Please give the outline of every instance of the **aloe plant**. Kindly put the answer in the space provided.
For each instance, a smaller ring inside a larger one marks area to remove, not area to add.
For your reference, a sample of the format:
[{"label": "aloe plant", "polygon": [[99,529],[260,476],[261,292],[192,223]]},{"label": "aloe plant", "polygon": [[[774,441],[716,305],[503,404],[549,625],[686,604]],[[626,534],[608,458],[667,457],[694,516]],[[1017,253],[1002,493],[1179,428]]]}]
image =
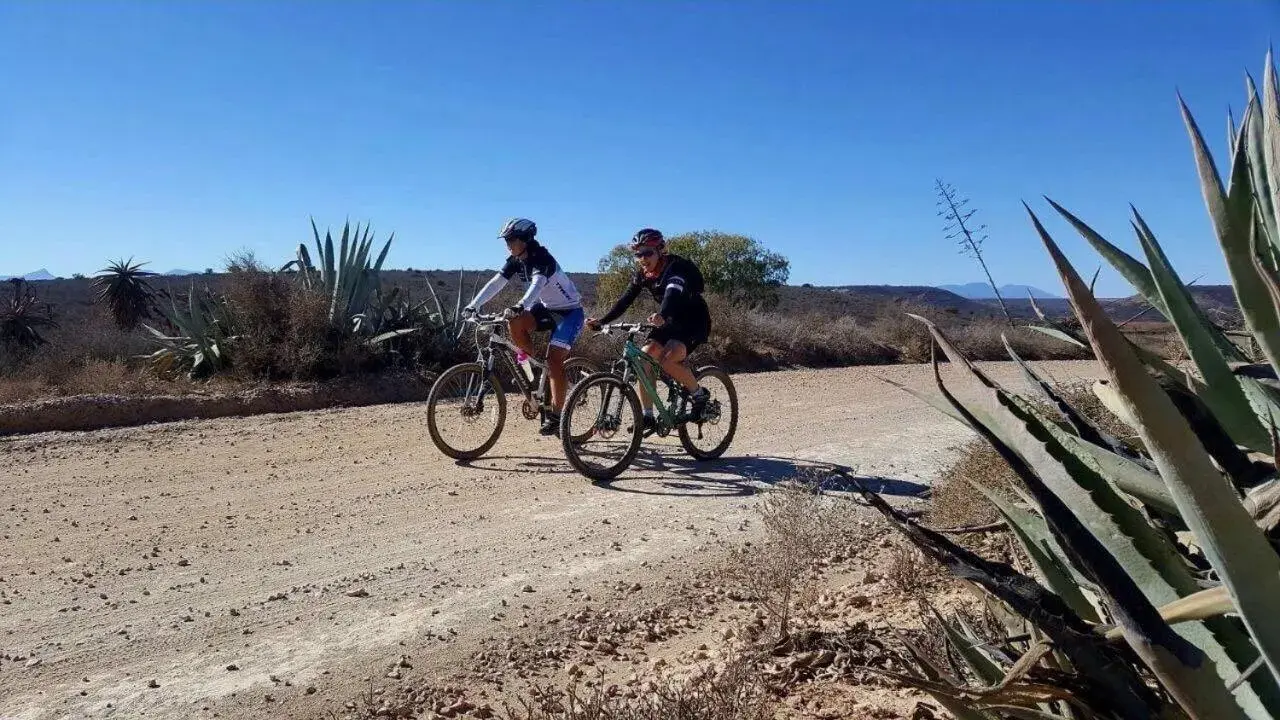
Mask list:
[{"label": "aloe plant", "polygon": [[[1012,718],[1073,716],[1078,718],[1138,716],[1263,719],[1280,717],[1280,557],[1273,542],[1280,519],[1280,429],[1280,177],[1280,84],[1268,52],[1261,98],[1251,79],[1241,122],[1229,117],[1230,162],[1225,184],[1190,110],[1179,100],[1204,198],[1254,352],[1248,353],[1206,314],[1172,266],[1147,219],[1131,207],[1138,254],[1128,253],[1052,199],[1049,205],[1174,326],[1194,369],[1186,372],[1134,345],[1111,319],[1031,207],[1028,216],[1067,290],[1078,324],[1051,322],[1041,313],[1041,332],[1091,349],[1106,378],[1093,386],[1104,406],[1134,430],[1136,445],[1110,436],[1065,400],[1028,364],[1007,348],[1039,400],[1033,401],[999,385],[960,354],[940,330],[922,318],[953,369],[973,390],[961,394],[945,383],[935,360],[936,396],[914,389],[910,391],[976,432],[1013,468],[1026,490],[1020,504],[984,489],[1030,561],[1033,579],[986,562],[900,515],[881,500],[871,502],[914,542],[961,577],[980,585],[1030,626],[1026,638],[1044,637],[1051,647],[1006,638],[1003,647],[1023,653],[1014,664],[975,650],[973,634],[941,618],[943,634],[969,667],[965,678],[947,678],[921,661],[916,675],[900,678],[930,692],[959,717]],[[1120,658],[1063,633],[1064,623],[1106,643],[1126,643],[1133,654]],[[1052,617],[1026,603],[1037,594]],[[1124,704],[1109,708],[1101,701],[1110,692]],[[1029,682],[1046,676],[1054,690]]]},{"label": "aloe plant", "polygon": [[28,351],[47,343],[40,331],[58,327],[58,322],[54,319],[51,306],[46,306],[44,314],[37,310],[38,300],[35,292],[29,288],[26,282],[20,278],[14,278],[8,281],[12,286],[12,296],[0,302],[0,345],[6,345]]},{"label": "aloe plant", "polygon": [[93,281],[93,287],[98,290],[97,301],[106,304],[117,327],[123,330],[133,330],[146,318],[150,317],[155,306],[156,293],[147,279],[157,274],[142,269],[146,263],[134,263],[131,257],[129,261],[119,260],[110,263],[100,271]]}]

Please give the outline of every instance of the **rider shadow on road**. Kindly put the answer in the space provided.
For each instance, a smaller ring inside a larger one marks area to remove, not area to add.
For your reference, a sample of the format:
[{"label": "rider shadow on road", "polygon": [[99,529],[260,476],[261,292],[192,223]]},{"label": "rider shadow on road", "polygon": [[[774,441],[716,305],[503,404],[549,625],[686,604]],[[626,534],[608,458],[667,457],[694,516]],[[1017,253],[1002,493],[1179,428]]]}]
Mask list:
[{"label": "rider shadow on road", "polygon": [[528,472],[558,474],[576,473],[563,459],[554,459],[530,455],[495,455],[478,458],[474,460],[459,460],[454,462],[457,466],[490,471],[508,473],[521,473]]},{"label": "rider shadow on road", "polygon": [[[763,488],[790,479],[822,472],[825,466],[819,463],[796,459],[755,456],[726,457],[700,462],[688,457],[665,455],[654,448],[642,448],[631,470],[612,480],[596,482],[594,486],[613,491],[664,496],[713,497],[752,496]],[[859,481],[869,489],[880,494],[920,498],[927,496],[930,486],[912,481],[879,477],[858,477]],[[853,483],[832,477],[824,481],[824,489],[837,492],[856,491]]]}]

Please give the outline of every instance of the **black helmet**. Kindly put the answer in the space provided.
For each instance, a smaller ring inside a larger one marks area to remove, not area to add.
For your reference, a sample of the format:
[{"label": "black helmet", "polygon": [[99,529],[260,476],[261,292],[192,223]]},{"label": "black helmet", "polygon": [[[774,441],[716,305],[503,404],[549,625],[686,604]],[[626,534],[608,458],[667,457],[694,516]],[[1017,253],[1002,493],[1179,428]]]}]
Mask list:
[{"label": "black helmet", "polygon": [[500,232],[499,237],[504,240],[514,239],[529,242],[535,238],[537,231],[536,223],[531,220],[523,218],[513,218],[506,223]]},{"label": "black helmet", "polygon": [[635,233],[631,241],[631,248],[638,248],[644,246],[653,247],[657,249],[662,249],[665,245],[665,240],[661,232],[652,228],[644,228]]}]

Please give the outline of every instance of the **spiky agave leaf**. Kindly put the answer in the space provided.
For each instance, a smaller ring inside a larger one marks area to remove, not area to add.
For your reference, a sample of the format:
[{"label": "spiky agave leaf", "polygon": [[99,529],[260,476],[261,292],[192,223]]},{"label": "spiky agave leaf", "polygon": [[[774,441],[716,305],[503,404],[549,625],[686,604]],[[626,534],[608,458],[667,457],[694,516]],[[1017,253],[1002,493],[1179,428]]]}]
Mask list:
[{"label": "spiky agave leaf", "polygon": [[1229,484],[1225,482],[1183,417],[1123,341],[1120,332],[1105,315],[1034,213],[1027,208],[1037,231],[1056,266],[1083,327],[1103,367],[1132,416],[1139,421],[1139,432],[1178,506],[1181,515],[1229,591],[1259,651],[1265,657],[1274,677],[1280,677],[1280,615],[1275,612],[1275,599],[1280,596],[1280,559],[1259,531]]},{"label": "spiky agave leaf", "polygon": [[1038,580],[1061,598],[1084,620],[1096,623],[1101,621],[1096,609],[1081,590],[1082,579],[1066,559],[1043,518],[1014,505],[979,483],[970,481],[971,485],[988,499],[1005,519],[1014,536],[1030,560]]},{"label": "spiky agave leaf", "polygon": [[1266,180],[1255,183],[1255,190],[1261,198],[1266,197],[1261,206],[1265,216],[1266,237],[1270,240],[1268,244],[1268,256],[1273,258],[1280,254],[1280,177],[1280,89],[1273,60],[1273,54],[1269,48],[1265,63],[1261,117],[1259,122],[1261,137],[1252,139],[1250,143],[1250,163],[1259,171],[1258,176]]},{"label": "spiky agave leaf", "polygon": [[[1259,417],[1266,417],[1273,404],[1252,378],[1233,376],[1229,363],[1248,361],[1236,345],[1208,320],[1174,270],[1149,228],[1136,209],[1132,209],[1135,230],[1151,264],[1152,277],[1189,354],[1205,384],[1200,397],[1209,405],[1218,421],[1236,443],[1263,452],[1269,447],[1269,438]],[[1271,414],[1280,416],[1280,408],[1273,408]]]},{"label": "spiky agave leaf", "polygon": [[[1105,479],[1061,444],[1055,434],[1066,434],[1029,404],[995,386],[960,411],[983,411],[985,420],[979,434],[992,436],[1016,454],[1015,471],[1021,466],[1035,478],[1022,478],[1073,563],[1096,581],[1110,608],[1127,627],[1126,640],[1147,644],[1135,648],[1152,669],[1172,681],[1184,682],[1183,691],[1192,691],[1207,702],[1213,702],[1214,683],[1209,682],[1191,659],[1209,660],[1219,691],[1254,658],[1248,655],[1247,638],[1226,624],[1190,625],[1172,629],[1160,620],[1155,608],[1197,591],[1199,586],[1190,569],[1170,540],[1154,528],[1140,512],[1115,492]],[[1240,701],[1254,719],[1270,717],[1252,687],[1241,687]],[[938,328],[930,323],[930,332],[958,368],[968,368],[961,355]],[[1055,517],[1055,506],[1068,515]]]},{"label": "spiky agave leaf", "polygon": [[[838,472],[857,489],[866,501],[919,548],[959,578],[975,583],[1039,628],[1080,674],[1084,686],[1080,692],[1081,699],[1091,707],[1109,707],[1114,717],[1146,719],[1157,715],[1160,703],[1129,665],[1100,637],[1056,595],[1004,563],[987,560],[953,542],[941,534],[915,523],[864,486],[859,479],[850,473]],[[954,398],[942,387],[949,401]]]}]

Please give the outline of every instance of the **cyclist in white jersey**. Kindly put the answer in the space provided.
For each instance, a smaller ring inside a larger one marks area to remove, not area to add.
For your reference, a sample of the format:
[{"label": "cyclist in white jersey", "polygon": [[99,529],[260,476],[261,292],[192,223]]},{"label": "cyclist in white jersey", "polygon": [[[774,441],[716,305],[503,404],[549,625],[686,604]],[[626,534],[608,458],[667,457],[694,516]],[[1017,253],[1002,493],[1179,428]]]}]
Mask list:
[{"label": "cyclist in white jersey", "polygon": [[535,357],[531,336],[534,331],[552,330],[546,357],[554,412],[547,413],[540,431],[542,435],[557,435],[566,391],[564,363],[584,324],[585,317],[579,292],[548,250],[535,239],[537,228],[532,220],[517,217],[507,222],[500,233],[510,253],[502,269],[492,277],[463,311],[472,314],[500,292],[513,277],[518,276],[528,286],[520,301],[506,310],[512,340],[523,353]]}]

